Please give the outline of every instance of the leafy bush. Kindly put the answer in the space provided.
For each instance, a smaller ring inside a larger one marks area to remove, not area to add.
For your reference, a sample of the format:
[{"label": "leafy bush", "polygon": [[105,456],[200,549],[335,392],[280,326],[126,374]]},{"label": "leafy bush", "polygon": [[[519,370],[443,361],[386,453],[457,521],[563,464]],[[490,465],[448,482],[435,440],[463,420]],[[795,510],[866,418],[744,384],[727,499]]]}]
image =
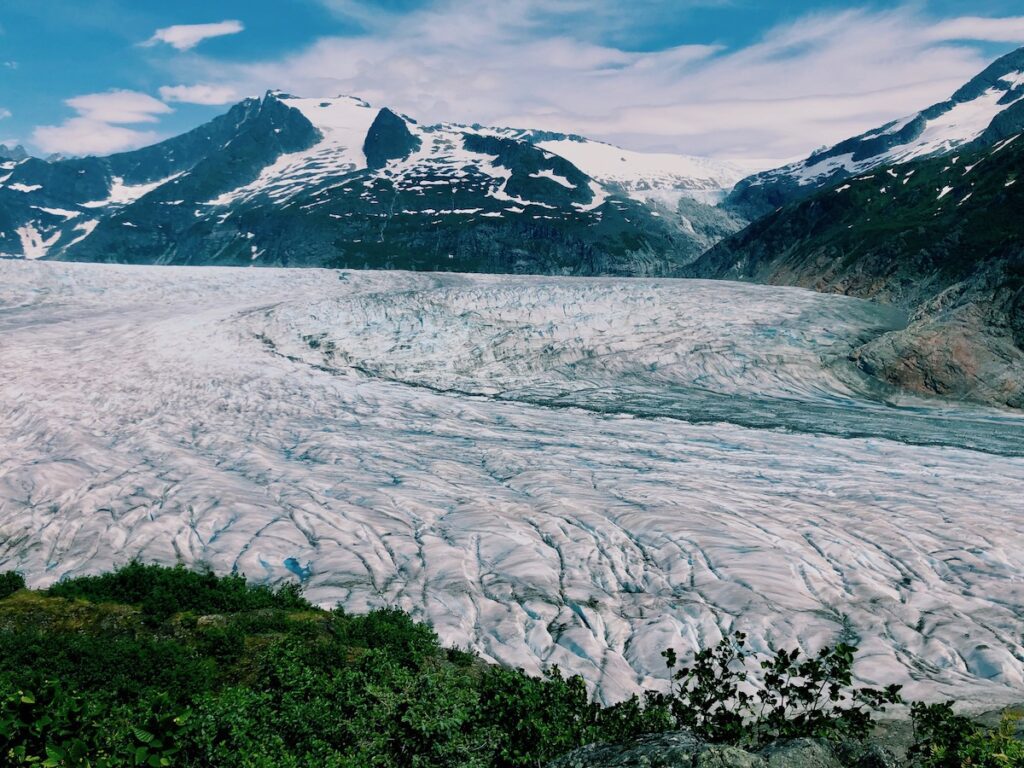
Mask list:
[{"label": "leafy bush", "polygon": [[94,692],[94,696],[115,699],[134,699],[148,691],[167,692],[182,700],[215,686],[221,672],[213,659],[200,654],[192,643],[185,643],[170,637],[160,637],[141,632],[137,634],[101,634],[65,632],[27,627],[23,629],[0,631],[0,682],[6,676],[20,687],[36,689],[48,680],[60,680],[73,690]]},{"label": "leafy bush", "polygon": [[[633,735],[647,729],[651,712],[638,705],[606,709],[590,701],[583,681],[553,672],[543,679],[485,664],[472,654],[442,648],[433,629],[392,608],[355,616],[312,608],[296,590],[275,590],[246,584],[241,576],[224,577],[132,563],[114,573],[64,581],[19,608],[41,614],[31,621],[23,613],[0,634],[0,691],[39,692],[56,679],[88,713],[72,728],[93,764],[109,767],[170,761],[174,766],[361,766],[365,765],[498,767],[532,766],[589,741]],[[24,740],[29,758],[64,749],[63,736],[48,725],[37,732],[18,730],[8,745]]]},{"label": "leafy bush", "polygon": [[691,729],[703,739],[720,743],[761,745],[782,739],[805,737],[833,739],[863,739],[870,731],[874,714],[885,710],[886,705],[901,702],[900,687],[894,685],[882,690],[852,687],[852,671],[855,647],[844,643],[822,649],[815,657],[802,658],[800,652],[781,650],[760,661],[760,686],[755,686],[748,663],[756,657],[747,647],[745,634],[738,632],[721,640],[715,647],[698,652],[690,666],[677,669],[678,657],[671,648],[663,653],[675,682],[669,705],[677,723]]},{"label": "leafy bush", "polygon": [[196,572],[188,570],[183,566],[170,568],[133,562],[113,572],[96,576],[79,577],[54,584],[47,592],[53,596],[84,599],[94,602],[115,602],[141,606],[144,616],[157,623],[177,613],[187,611],[206,614],[235,612],[274,608],[285,610],[310,609],[311,605],[302,597],[300,587],[291,583],[276,590],[267,586],[249,584],[243,575],[235,574],[219,577],[210,571]]},{"label": "leafy bush", "polygon": [[[158,696],[139,712],[123,712],[127,717],[119,723],[110,708],[103,701],[71,693],[56,682],[48,681],[35,693],[23,690],[0,690],[0,757],[5,765],[40,765],[46,768],[117,768],[121,766],[150,766],[156,768],[174,765],[187,714],[176,711],[165,696]],[[107,728],[97,727],[106,722]]]},{"label": "leafy bush", "polygon": [[960,768],[965,765],[974,768],[1024,768],[1024,743],[1014,736],[1017,724],[1021,719],[1021,713],[1006,713],[997,729],[985,729],[963,716],[955,714],[952,702],[929,704],[917,702],[912,705],[911,712],[915,734],[915,743],[910,752],[923,768]]},{"label": "leafy bush", "polygon": [[26,587],[25,581],[21,574],[15,571],[9,571],[5,572],[0,572],[0,600],[5,598]]},{"label": "leafy bush", "polygon": [[[67,581],[0,606],[0,764],[110,768],[144,765],[189,768],[354,768],[371,765],[405,768],[521,768],[539,766],[585,743],[626,740],[641,734],[689,727],[705,739],[749,746],[801,735],[845,740],[866,735],[874,714],[899,698],[898,688],[860,690],[852,685],[853,646],[841,644],[810,657],[782,650],[768,657],[752,654],[743,635],[732,635],[682,668],[673,650],[664,653],[675,683],[671,694],[650,693],[608,707],[591,700],[581,677],[565,677],[556,667],[540,678],[483,662],[470,653],[442,648],[433,630],[390,608],[359,616],[313,608],[295,590],[250,586],[238,575],[223,577],[133,563],[112,574]],[[1006,726],[990,735],[940,705],[914,707],[923,768],[1019,766],[1021,748]]]},{"label": "leafy bush", "polygon": [[405,665],[414,666],[422,663],[424,659],[437,656],[441,649],[437,636],[429,626],[415,622],[409,615],[397,609],[388,608],[374,611],[364,616],[346,616],[342,610],[335,609],[336,620],[329,627],[339,642],[347,646],[371,649],[387,649],[391,656]]}]

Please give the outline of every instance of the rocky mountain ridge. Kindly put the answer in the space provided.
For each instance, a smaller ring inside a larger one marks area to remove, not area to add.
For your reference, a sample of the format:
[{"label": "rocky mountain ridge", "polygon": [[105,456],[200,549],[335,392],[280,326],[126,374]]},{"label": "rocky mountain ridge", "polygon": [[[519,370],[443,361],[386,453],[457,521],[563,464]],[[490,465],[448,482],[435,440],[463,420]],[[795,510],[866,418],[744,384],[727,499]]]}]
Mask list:
[{"label": "rocky mountain ridge", "polygon": [[788,203],[804,199],[819,190],[880,167],[989,146],[1024,130],[1024,47],[998,59],[954,93],[948,100],[813,153],[805,160],[756,174],[740,181],[727,197],[726,206],[748,219],[754,220]]},{"label": "rocky mountain ridge", "polygon": [[714,247],[688,268],[690,276],[803,286],[896,304],[912,312],[908,328],[886,334],[853,352],[860,368],[890,383],[918,391],[1024,408],[1024,217],[1024,130],[996,143],[960,153],[880,168],[776,211]]},{"label": "rocky mountain ridge", "polygon": [[30,157],[22,145],[18,145],[10,147],[4,144],[0,144],[0,161],[21,161]]},{"label": "rocky mountain ridge", "polygon": [[723,236],[746,223],[703,202],[719,196],[742,175],[741,168],[677,156],[646,156],[570,135],[450,124],[423,126],[407,116],[353,98],[311,99],[270,91],[263,99],[248,99],[201,128],[145,149],[102,158],[6,160],[0,167],[0,252],[12,257],[150,263],[401,268],[431,270],[575,274],[672,275]]}]

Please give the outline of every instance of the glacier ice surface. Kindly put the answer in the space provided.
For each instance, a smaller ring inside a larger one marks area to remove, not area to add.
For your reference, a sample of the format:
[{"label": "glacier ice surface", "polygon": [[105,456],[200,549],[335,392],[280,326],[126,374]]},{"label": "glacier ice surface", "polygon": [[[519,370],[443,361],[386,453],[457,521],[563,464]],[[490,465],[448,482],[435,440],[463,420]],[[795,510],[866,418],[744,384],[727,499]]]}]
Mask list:
[{"label": "glacier ice surface", "polygon": [[755,647],[816,647],[843,637],[860,643],[859,679],[907,684],[909,694],[990,703],[1017,697],[1024,680],[1024,519],[1024,420],[1017,413],[902,396],[861,377],[846,357],[862,341],[905,322],[898,313],[863,301],[793,289],[727,283],[260,269],[145,267],[0,261],[0,569],[19,568],[36,586],[130,560],[202,562],[270,582],[301,578],[310,599],[356,611],[393,604],[431,621],[445,640],[535,673],[551,663],[584,676],[607,701],[664,681],[663,647],[685,651],[735,628],[748,632]]}]

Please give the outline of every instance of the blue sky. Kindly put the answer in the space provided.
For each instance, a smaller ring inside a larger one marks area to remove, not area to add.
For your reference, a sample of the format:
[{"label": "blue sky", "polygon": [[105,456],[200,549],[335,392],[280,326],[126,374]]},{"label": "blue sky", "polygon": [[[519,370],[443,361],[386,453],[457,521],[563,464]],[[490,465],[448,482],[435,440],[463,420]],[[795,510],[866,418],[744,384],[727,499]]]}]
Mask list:
[{"label": "blue sky", "polygon": [[4,0],[0,12],[0,142],[19,141],[35,152],[104,153],[136,147],[194,127],[241,98],[274,87],[308,95],[356,94],[428,121],[447,120],[547,128],[582,133],[637,148],[722,156],[783,158],[801,154],[942,99],[994,57],[1024,44],[1024,18],[1019,0],[920,0],[911,3],[712,0],[415,0],[48,0]]}]

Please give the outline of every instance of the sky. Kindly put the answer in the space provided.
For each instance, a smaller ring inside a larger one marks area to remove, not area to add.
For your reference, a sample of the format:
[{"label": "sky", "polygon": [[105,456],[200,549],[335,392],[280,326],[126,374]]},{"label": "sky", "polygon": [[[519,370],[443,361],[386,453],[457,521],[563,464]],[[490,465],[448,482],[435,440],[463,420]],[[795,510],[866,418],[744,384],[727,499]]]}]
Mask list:
[{"label": "sky", "polygon": [[4,0],[0,6],[0,144],[23,144],[32,154],[107,154],[146,145],[192,128],[225,111],[234,102],[275,88],[306,96],[356,95],[428,122],[446,121],[547,129],[581,134],[637,149],[731,158],[790,159],[941,101],[998,56],[1024,45],[1024,7],[1020,0],[915,0],[907,2],[692,0],[238,0]]}]

